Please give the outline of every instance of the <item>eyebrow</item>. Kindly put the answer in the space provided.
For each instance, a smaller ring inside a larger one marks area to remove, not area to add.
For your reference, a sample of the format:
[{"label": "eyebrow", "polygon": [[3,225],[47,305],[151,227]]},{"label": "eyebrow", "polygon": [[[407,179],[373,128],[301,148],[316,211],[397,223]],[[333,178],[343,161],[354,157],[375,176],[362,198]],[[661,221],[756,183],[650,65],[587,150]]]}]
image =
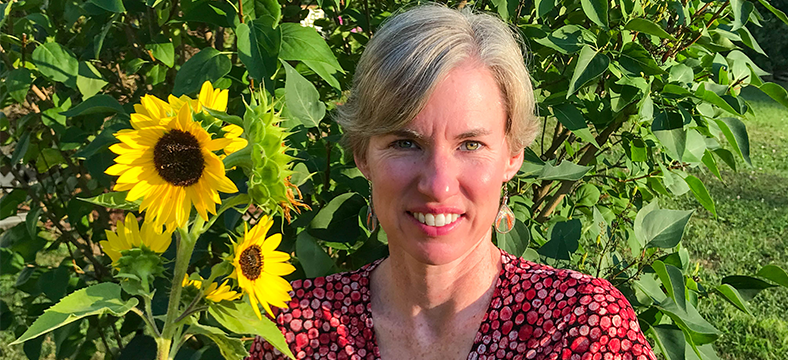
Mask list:
[{"label": "eyebrow", "polygon": [[[413,130],[405,129],[391,131],[390,135],[414,139],[419,140],[423,140],[427,137]],[[465,139],[479,137],[491,134],[491,131],[483,128],[475,129],[459,134],[456,138],[460,140]]]}]

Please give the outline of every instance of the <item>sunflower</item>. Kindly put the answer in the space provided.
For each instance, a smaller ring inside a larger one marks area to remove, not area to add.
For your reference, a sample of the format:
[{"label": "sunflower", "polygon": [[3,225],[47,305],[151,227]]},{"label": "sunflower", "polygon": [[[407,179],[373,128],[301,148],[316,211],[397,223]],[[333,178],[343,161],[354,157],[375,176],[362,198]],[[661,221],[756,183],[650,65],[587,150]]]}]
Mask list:
[{"label": "sunflower", "polygon": [[141,229],[135,216],[131,213],[127,213],[124,223],[122,220],[117,223],[117,228],[116,233],[105,229],[106,235],[108,240],[99,242],[103,250],[112,260],[113,264],[117,265],[118,260],[122,257],[121,252],[127,250],[144,246],[155,252],[160,254],[166,251],[170,244],[172,239],[171,232],[159,233],[148,222],[144,223]]},{"label": "sunflower", "polygon": [[[129,191],[126,198],[130,202],[143,198],[139,211],[145,211],[147,221],[152,222],[159,230],[165,224],[169,230],[184,226],[188,220],[192,204],[203,219],[207,220],[207,212],[215,214],[215,204],[222,203],[218,192],[233,193],[238,191],[232,181],[226,177],[224,164],[213,151],[221,150],[232,143],[232,139],[222,138],[212,140],[209,133],[193,120],[189,106],[182,106],[172,118],[160,118],[157,125],[155,119],[147,121],[148,127],[132,120],[132,129],[122,130],[115,134],[120,143],[111,146],[110,150],[119,155],[115,160],[116,164],[106,170],[106,174],[119,176],[114,189],[118,191]],[[159,110],[158,105],[147,105],[143,102],[146,114],[154,114]],[[138,119],[144,120],[149,115],[140,115]]]},{"label": "sunflower", "polygon": [[[206,290],[206,299],[215,302],[220,302],[226,300],[231,301],[239,299],[242,295],[232,290],[230,286],[226,284],[230,281],[226,280],[220,285],[214,281]],[[202,283],[205,279],[195,280],[190,279],[186,275],[182,283],[182,287],[192,287],[198,290],[202,287]]]},{"label": "sunflower", "polygon": [[228,155],[232,153],[245,148],[248,143],[246,139],[240,137],[243,132],[243,128],[233,124],[222,127],[222,131],[224,131],[224,138],[231,140],[230,144],[223,149],[224,155]]},{"label": "sunflower", "polygon": [[291,285],[281,277],[291,273],[296,269],[291,265],[285,262],[291,258],[287,253],[274,250],[279,246],[282,238],[281,234],[274,234],[267,238],[265,237],[273,222],[273,220],[264,215],[251,230],[245,229],[245,234],[242,240],[234,246],[234,258],[232,262],[236,270],[229,276],[238,279],[238,285],[245,293],[249,294],[249,300],[258,318],[262,318],[258,305],[258,301],[270,316],[274,316],[269,304],[281,308],[287,307],[287,302],[291,299],[289,293],[292,289]]},{"label": "sunflower", "polygon": [[178,97],[171,95],[168,98],[169,106],[175,109],[179,109],[185,104],[189,104],[193,112],[196,113],[202,112],[204,107],[214,110],[221,111],[226,111],[228,102],[228,96],[229,90],[214,89],[209,81],[204,81],[197,99],[192,99],[185,95]]},{"label": "sunflower", "polygon": [[230,301],[239,299],[242,295],[232,290],[230,286],[227,284],[229,280],[225,280],[220,286],[218,283],[214,282],[206,289],[206,299],[215,302],[220,302],[225,300]]}]

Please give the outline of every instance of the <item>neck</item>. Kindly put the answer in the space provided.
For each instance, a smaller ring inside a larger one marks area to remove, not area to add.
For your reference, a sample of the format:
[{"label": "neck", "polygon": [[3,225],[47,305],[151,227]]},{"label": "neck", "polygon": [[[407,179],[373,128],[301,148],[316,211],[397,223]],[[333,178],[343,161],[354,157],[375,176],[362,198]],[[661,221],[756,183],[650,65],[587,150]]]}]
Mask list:
[{"label": "neck", "polygon": [[410,325],[421,323],[443,325],[453,323],[461,313],[475,317],[486,312],[501,266],[501,252],[488,240],[482,241],[468,252],[457,259],[448,263],[439,265],[426,264],[416,259],[400,249],[392,248],[390,258],[386,260],[372,273],[373,306],[377,304],[376,316],[389,316]]}]

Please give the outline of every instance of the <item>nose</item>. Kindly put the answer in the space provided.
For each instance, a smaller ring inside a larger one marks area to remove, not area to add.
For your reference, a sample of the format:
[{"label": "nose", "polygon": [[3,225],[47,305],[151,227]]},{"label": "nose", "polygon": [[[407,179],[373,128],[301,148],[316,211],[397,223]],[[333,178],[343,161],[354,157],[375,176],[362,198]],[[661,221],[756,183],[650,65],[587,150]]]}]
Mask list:
[{"label": "nose", "polygon": [[459,188],[460,167],[457,160],[452,155],[450,151],[434,148],[424,154],[421,173],[418,185],[418,191],[426,196],[430,201],[441,202],[447,199],[456,193]]}]

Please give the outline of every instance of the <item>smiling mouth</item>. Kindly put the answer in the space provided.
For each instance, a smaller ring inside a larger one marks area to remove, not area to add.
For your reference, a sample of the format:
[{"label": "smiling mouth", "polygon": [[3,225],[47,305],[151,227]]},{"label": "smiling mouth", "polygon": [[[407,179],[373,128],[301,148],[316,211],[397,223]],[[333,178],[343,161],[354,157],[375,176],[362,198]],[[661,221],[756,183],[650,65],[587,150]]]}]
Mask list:
[{"label": "smiling mouth", "polygon": [[421,223],[429,226],[438,227],[442,227],[453,223],[457,221],[462,215],[454,213],[437,214],[413,212],[414,213],[410,213],[413,217]]}]

